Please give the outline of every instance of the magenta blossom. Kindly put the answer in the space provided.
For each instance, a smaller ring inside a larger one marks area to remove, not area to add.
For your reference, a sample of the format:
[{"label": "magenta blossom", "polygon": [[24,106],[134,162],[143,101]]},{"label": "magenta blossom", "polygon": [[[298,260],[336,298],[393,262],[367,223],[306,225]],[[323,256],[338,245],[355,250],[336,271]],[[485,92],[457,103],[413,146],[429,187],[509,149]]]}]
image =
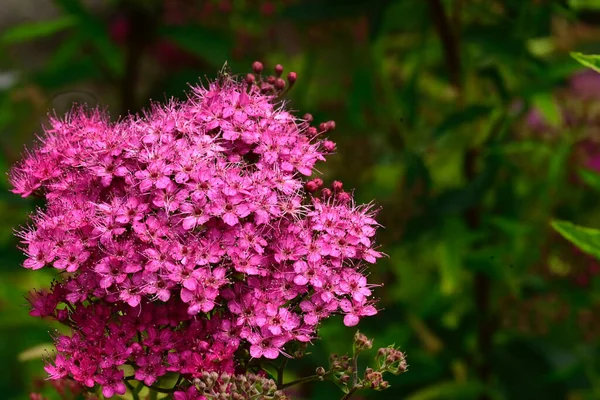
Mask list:
[{"label": "magenta blossom", "polygon": [[[331,121],[318,129],[291,114],[269,88],[223,76],[206,87],[194,87],[187,101],[156,105],[142,116],[130,116],[114,124],[100,111],[75,110],[63,119],[52,119],[40,144],[10,173],[14,192],[25,197],[35,194],[46,198],[46,208],[33,216],[32,225],[20,233],[26,257],[24,267],[31,269],[54,268],[62,272],[61,279],[50,291],[31,294],[32,315],[55,318],[73,327],[71,335],[57,335],[57,358],[45,368],[53,380],[69,377],[86,386],[101,385],[104,397],[124,394],[126,380],[135,379],[150,385],[169,372],[179,373],[189,382],[204,372],[235,373],[238,356],[273,359],[288,355],[285,348],[292,342],[306,343],[317,336],[318,323],[335,314],[343,314],[345,326],[357,325],[360,318],[377,313],[364,272],[380,256],[373,239],[378,226],[371,205],[357,205],[339,182],[317,194],[322,182],[307,191],[304,177],[312,174],[315,165],[336,147],[321,137],[335,126]],[[203,398],[192,388],[175,392],[176,399]]]}]

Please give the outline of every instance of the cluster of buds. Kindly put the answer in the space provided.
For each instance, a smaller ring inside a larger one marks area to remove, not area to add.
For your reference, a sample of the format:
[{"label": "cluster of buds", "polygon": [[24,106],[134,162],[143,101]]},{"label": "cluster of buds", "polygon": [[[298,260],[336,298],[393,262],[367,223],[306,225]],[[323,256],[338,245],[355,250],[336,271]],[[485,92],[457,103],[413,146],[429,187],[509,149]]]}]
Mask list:
[{"label": "cluster of buds", "polygon": [[285,81],[282,77],[285,68],[281,64],[277,64],[274,69],[274,75],[263,76],[264,66],[261,62],[255,61],[252,65],[253,73],[248,73],[245,80],[248,85],[248,92],[253,86],[257,86],[262,94],[267,95],[282,95],[288,92],[293,86],[297,79],[297,75],[296,72],[289,72]]},{"label": "cluster of buds", "polygon": [[282,391],[277,389],[276,383],[272,380],[259,375],[252,374],[240,375],[233,375],[226,373],[219,374],[215,372],[205,372],[199,377],[193,380],[193,384],[184,391],[178,391],[174,393],[174,400],[195,400],[199,399],[214,400],[242,400],[246,399],[269,400],[284,400],[289,399]]},{"label": "cluster of buds", "polygon": [[396,375],[406,372],[408,366],[405,358],[405,354],[396,348],[392,345],[385,348],[380,348],[377,353],[376,360],[378,366],[378,370],[382,372],[389,372]]},{"label": "cluster of buds", "polygon": [[395,348],[394,345],[379,349],[375,360],[377,367],[373,368],[367,367],[362,378],[357,375],[358,357],[360,353],[373,347],[373,339],[368,338],[367,336],[357,331],[354,337],[353,350],[353,356],[339,356],[335,354],[330,355],[330,370],[326,371],[322,368],[317,368],[317,375],[321,381],[326,377],[331,376],[331,378],[346,394],[361,389],[385,390],[390,386],[389,382],[383,379],[383,374],[388,372],[397,375],[407,371],[407,365],[404,353]]},{"label": "cluster of buds", "polygon": [[322,178],[314,178],[306,183],[305,187],[308,193],[310,193],[314,196],[319,197],[326,201],[333,198],[338,202],[345,204],[351,201],[352,197],[351,194],[343,190],[343,183],[339,181],[333,181],[330,188],[325,188]]},{"label": "cluster of buds", "polygon": [[381,372],[373,370],[372,368],[367,368],[364,375],[364,380],[363,380],[365,387],[379,391],[387,389],[389,386],[389,382],[384,380],[383,379],[383,375]]},{"label": "cluster of buds", "polygon": [[371,349],[373,345],[373,340],[368,338],[367,336],[357,331],[354,337],[354,350],[355,354],[359,354],[361,352],[365,350]]}]

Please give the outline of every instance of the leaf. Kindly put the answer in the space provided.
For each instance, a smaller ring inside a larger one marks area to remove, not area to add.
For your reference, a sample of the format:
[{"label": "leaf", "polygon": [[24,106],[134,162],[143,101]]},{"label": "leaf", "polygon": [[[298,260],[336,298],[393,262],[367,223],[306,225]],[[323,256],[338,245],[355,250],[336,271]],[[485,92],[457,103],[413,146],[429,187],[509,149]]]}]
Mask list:
[{"label": "leaf", "polygon": [[448,218],[444,225],[444,240],[439,242],[438,255],[438,259],[440,278],[440,290],[443,295],[451,295],[455,293],[459,287],[461,274],[462,260],[462,253],[465,247],[465,243],[468,233],[459,218]]},{"label": "leaf", "polygon": [[600,175],[596,172],[585,169],[579,169],[578,172],[579,177],[588,185],[592,188],[600,191]]},{"label": "leaf", "polygon": [[569,7],[574,10],[600,10],[600,0],[569,0],[568,3]]},{"label": "leaf", "polygon": [[34,39],[46,37],[76,25],[77,24],[77,20],[71,16],[66,16],[64,17],[47,21],[25,23],[13,27],[4,32],[0,38],[0,42],[7,44],[10,43],[17,43]]},{"label": "leaf", "polygon": [[571,52],[570,54],[572,58],[573,58],[581,64],[587,67],[592,69],[597,72],[600,72],[600,55],[586,55],[582,53],[578,52]]},{"label": "leaf", "polygon": [[230,56],[232,45],[229,37],[219,31],[196,25],[186,25],[182,26],[165,26],[159,29],[159,35],[172,41],[183,49],[188,51],[208,62],[213,66],[217,67],[221,67]]},{"label": "leaf", "polygon": [[566,239],[583,251],[600,259],[600,230],[579,226],[567,221],[554,220],[551,224],[552,227]]},{"label": "leaf", "polygon": [[21,362],[42,359],[44,355],[48,353],[48,349],[54,349],[54,343],[43,343],[30,348],[18,354],[18,360]]},{"label": "leaf", "polygon": [[460,111],[449,115],[437,128],[434,132],[434,137],[439,138],[444,134],[453,130],[464,124],[469,123],[486,116],[492,111],[492,107],[480,105],[472,105]]},{"label": "leaf", "polygon": [[545,92],[533,95],[532,99],[532,103],[535,108],[538,109],[544,118],[545,122],[549,123],[551,126],[558,127],[562,124],[562,114],[560,109],[552,93],[550,92]]}]

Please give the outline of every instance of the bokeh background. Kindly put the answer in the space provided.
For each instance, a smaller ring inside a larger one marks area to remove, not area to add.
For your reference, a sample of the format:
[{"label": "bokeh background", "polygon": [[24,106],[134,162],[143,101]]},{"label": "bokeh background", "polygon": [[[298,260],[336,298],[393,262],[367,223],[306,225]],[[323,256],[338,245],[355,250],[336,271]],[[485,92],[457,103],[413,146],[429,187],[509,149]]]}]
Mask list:
[{"label": "bokeh background", "polygon": [[[554,218],[594,227],[600,226],[600,73],[586,71],[569,56],[569,52],[600,53],[600,1],[592,0],[0,0],[0,168],[4,173],[40,131],[49,111],[64,115],[74,102],[109,108],[114,119],[171,96],[182,97],[189,84],[215,77],[226,61],[231,73],[246,74],[254,60],[262,60],[270,70],[277,62],[298,73],[298,81],[287,97],[293,109],[312,113],[317,121],[335,120],[338,152],[319,167],[326,182],[341,179],[361,203],[374,200],[383,207],[379,220],[385,227],[378,238],[388,256],[372,268],[371,281],[386,283],[377,291],[383,311],[358,326],[381,346],[396,343],[407,353],[410,372],[390,379],[391,388],[383,393],[359,393],[363,398],[420,400],[439,399],[600,399],[600,264],[565,241],[549,225]],[[43,356],[52,350],[52,324],[29,316],[24,296],[30,289],[48,287],[54,272],[21,269],[22,258],[14,231],[39,204],[10,194],[5,174],[0,174],[0,400],[28,399],[31,391],[42,392],[51,399],[61,398],[44,385]],[[289,379],[310,374],[333,352],[348,353],[354,331],[334,317],[325,323],[309,357],[289,362]],[[342,393],[331,383],[312,383],[298,389],[296,399],[335,399]]]}]

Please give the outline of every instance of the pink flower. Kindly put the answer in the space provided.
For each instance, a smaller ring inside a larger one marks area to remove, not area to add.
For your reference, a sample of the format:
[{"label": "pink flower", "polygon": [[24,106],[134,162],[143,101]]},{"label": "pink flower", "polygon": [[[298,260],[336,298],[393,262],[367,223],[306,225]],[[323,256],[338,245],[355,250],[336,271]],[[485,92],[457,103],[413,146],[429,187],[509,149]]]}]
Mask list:
[{"label": "pink flower", "polygon": [[[127,379],[134,378],[150,385],[167,372],[182,374],[186,383],[210,371],[234,373],[242,349],[249,348],[251,358],[277,359],[289,342],[305,343],[316,337],[319,323],[342,310],[345,326],[356,325],[361,317],[376,314],[363,264],[375,262],[382,254],[376,250],[374,210],[368,206],[358,206],[338,182],[328,198],[316,198],[316,189],[308,193],[304,176],[312,175],[314,165],[336,146],[285,109],[276,96],[225,75],[218,81],[193,88],[187,100],[153,106],[142,115],[126,117],[113,124],[104,112],[75,109],[63,119],[52,118],[38,147],[25,155],[24,160],[12,170],[10,177],[14,192],[26,197],[34,193],[45,197],[45,207],[33,214],[31,224],[19,233],[26,253],[25,268],[38,269],[46,266],[64,272],[50,290],[30,294],[31,314],[70,323],[73,331],[56,337],[57,357],[45,368],[52,380],[68,377],[90,388],[99,383],[106,398],[126,392],[123,365],[132,366]],[[204,399],[193,387],[173,393],[177,400]]]}]

